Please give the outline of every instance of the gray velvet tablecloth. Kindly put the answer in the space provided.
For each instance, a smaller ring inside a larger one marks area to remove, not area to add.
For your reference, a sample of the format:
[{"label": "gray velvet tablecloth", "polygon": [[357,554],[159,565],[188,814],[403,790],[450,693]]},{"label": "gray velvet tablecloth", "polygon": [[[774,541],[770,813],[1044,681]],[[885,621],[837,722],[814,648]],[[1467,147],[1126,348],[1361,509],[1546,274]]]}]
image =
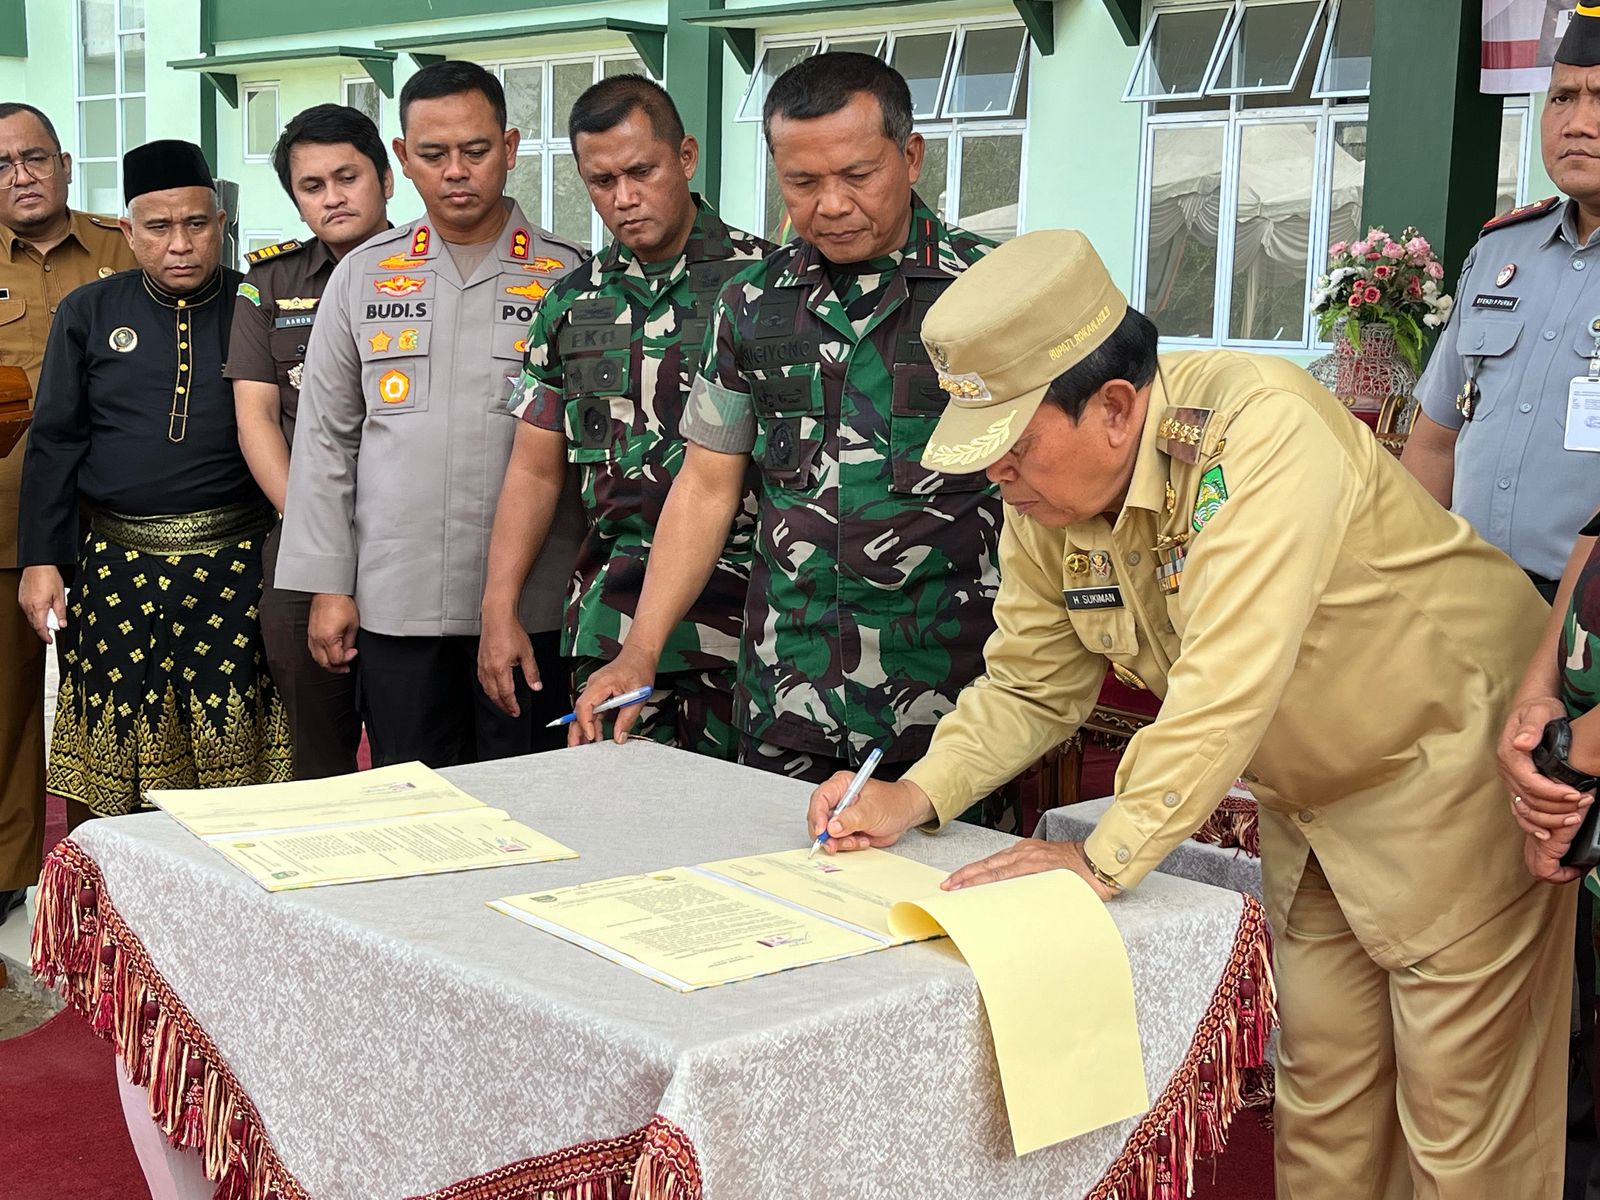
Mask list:
[{"label": "gray velvet tablecloth", "polygon": [[[445,770],[461,788],[579,851],[579,860],[268,895],[161,812],[92,822],[73,837],[101,871],[106,896],[253,1101],[278,1156],[314,1200],[376,1200],[425,1194],[531,1156],[635,1131],[659,1113],[689,1135],[709,1200],[887,1197],[919,1200],[1085,1196],[1102,1179],[1138,1122],[1132,1119],[1019,1159],[1013,1156],[993,1053],[973,976],[945,942],[914,945],[693,994],[680,994],[484,907],[492,898],[650,869],[803,846],[807,785],[636,741]],[[1150,1096],[1154,1102],[1184,1059],[1232,954],[1245,900],[1234,892],[1158,874],[1109,906],[1130,953]],[[898,852],[949,869],[1007,845],[1009,837],[957,824],[937,836],[909,834]],[[1062,1088],[1094,1087],[1093,1079],[1062,1079]]]},{"label": "gray velvet tablecloth", "polygon": [[[1260,861],[1237,847],[1221,847],[1187,839],[1174,848],[1160,866],[1162,873],[1241,892],[1261,901],[1263,892]],[[1050,841],[1083,841],[1114,801],[1107,797],[1049,810],[1041,818],[1039,835]]]}]

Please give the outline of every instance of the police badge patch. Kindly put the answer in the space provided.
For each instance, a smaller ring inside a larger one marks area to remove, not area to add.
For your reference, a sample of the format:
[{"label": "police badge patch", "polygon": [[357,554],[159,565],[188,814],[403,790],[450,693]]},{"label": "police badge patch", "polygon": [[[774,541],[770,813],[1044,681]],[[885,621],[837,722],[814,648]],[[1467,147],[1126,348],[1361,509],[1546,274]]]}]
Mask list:
[{"label": "police badge patch", "polygon": [[1202,530],[1209,521],[1215,517],[1229,496],[1221,463],[1208,469],[1202,476],[1192,515],[1192,527],[1195,532]]},{"label": "police badge patch", "polygon": [[136,348],[138,343],[137,333],[130,327],[118,327],[111,332],[108,341],[111,348],[120,353],[130,352]]}]

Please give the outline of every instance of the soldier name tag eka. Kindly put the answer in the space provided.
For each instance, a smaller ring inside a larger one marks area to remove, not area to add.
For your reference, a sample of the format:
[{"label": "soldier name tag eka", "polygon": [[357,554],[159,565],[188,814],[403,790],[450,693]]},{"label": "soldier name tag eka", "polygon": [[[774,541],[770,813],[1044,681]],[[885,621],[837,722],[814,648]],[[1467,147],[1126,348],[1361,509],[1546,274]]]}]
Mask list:
[{"label": "soldier name tag eka", "polygon": [[1600,376],[1573,377],[1569,385],[1568,403],[1565,427],[1564,446],[1567,450],[1600,452]]},{"label": "soldier name tag eka", "polygon": [[1068,611],[1081,611],[1123,607],[1123,600],[1119,586],[1113,585],[1066,589],[1062,591]]}]

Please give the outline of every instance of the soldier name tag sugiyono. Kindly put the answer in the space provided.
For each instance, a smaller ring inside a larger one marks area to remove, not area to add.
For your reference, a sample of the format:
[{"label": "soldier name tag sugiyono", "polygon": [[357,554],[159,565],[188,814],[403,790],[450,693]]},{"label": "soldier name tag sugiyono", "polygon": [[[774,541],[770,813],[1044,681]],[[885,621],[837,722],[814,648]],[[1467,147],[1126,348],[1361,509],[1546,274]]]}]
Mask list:
[{"label": "soldier name tag sugiyono", "polygon": [[1119,586],[1105,586],[1069,589],[1062,591],[1068,611],[1081,611],[1123,607],[1123,600]]},{"label": "soldier name tag sugiyono", "polygon": [[1591,376],[1573,378],[1569,385],[1568,407],[1565,428],[1564,447],[1569,450],[1600,452],[1600,377]]}]

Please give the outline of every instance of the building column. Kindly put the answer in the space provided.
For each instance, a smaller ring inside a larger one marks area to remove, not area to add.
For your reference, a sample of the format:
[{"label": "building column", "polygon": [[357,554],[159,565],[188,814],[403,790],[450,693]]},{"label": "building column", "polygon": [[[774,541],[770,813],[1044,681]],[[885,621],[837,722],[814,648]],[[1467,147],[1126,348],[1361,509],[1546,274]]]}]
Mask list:
[{"label": "building column", "polygon": [[1433,243],[1452,285],[1483,224],[1493,216],[1496,196],[1503,98],[1479,93],[1483,0],[1407,0],[1403,3],[1378,3],[1376,13],[1363,213],[1366,224],[1380,224],[1396,236],[1407,225],[1415,226]]},{"label": "building column", "polygon": [[682,15],[722,9],[724,0],[667,0],[666,77],[662,82],[678,107],[687,132],[698,138],[700,150],[700,164],[694,187],[715,207],[720,202],[721,178],[723,43],[714,28],[686,24],[678,19]]}]

